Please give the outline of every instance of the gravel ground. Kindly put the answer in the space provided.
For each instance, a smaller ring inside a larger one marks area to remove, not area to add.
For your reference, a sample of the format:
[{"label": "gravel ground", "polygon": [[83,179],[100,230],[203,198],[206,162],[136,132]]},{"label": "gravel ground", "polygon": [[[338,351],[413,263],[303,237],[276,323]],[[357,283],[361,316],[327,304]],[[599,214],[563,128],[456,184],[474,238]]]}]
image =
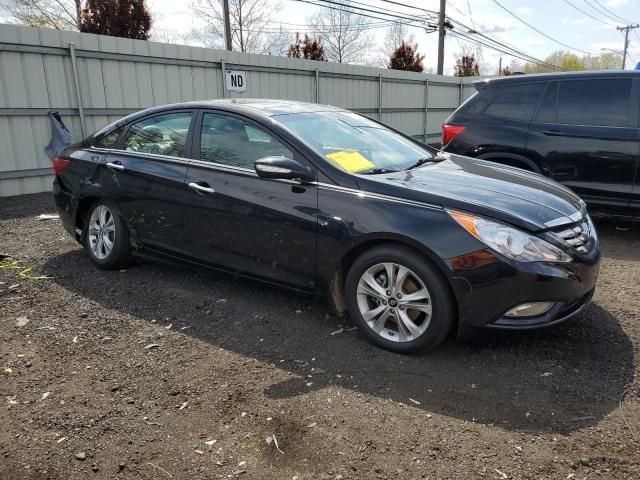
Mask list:
[{"label": "gravel ground", "polygon": [[296,293],[229,276],[146,262],[120,272],[100,272],[56,221],[36,221],[37,214],[53,211],[49,194],[0,199],[0,250],[31,269],[31,275],[50,275],[52,279],[27,279],[12,269],[0,269],[0,479],[202,479],[225,478],[270,479],[566,479],[640,479],[640,387],[635,383],[640,341],[640,225],[599,225],[604,259],[595,300],[580,318],[546,331],[527,333],[488,333],[464,342],[451,340],[429,354],[402,357],[368,345],[346,319],[332,316],[324,304]]}]

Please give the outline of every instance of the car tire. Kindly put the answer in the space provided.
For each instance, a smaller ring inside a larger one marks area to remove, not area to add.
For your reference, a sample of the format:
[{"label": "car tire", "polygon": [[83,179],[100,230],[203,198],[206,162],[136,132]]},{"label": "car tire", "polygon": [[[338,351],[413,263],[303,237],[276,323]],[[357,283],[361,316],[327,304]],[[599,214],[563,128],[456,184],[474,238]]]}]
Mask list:
[{"label": "car tire", "polygon": [[[371,249],[358,257],[349,270],[346,281],[345,290],[348,313],[359,329],[368,340],[379,347],[398,353],[412,353],[429,350],[441,343],[452,330],[455,320],[455,313],[453,297],[448,284],[436,267],[422,254],[406,246],[395,244],[386,244]],[[389,284],[389,278],[396,279]]]},{"label": "car tire", "polygon": [[131,250],[129,230],[112,203],[105,200],[98,200],[88,209],[84,223],[83,243],[92,261],[98,268],[108,270],[123,268],[131,263]]}]

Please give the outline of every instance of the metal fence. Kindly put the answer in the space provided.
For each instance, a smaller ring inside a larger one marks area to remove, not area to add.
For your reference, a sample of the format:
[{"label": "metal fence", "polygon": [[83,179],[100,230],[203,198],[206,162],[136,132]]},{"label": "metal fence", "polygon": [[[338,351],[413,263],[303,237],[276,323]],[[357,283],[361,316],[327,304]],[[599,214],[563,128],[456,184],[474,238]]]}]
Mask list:
[{"label": "metal fence", "polygon": [[[350,109],[380,120],[410,135],[428,142],[438,141],[442,122],[473,90],[472,79],[440,76],[375,68],[233,52],[125,39],[66,31],[0,25],[0,197],[51,190],[51,163],[43,151],[51,136],[47,112],[57,110],[76,140],[125,115],[147,107],[183,101],[229,97],[254,97],[288,99],[334,105]],[[232,92],[225,88],[224,75],[229,70],[246,71],[246,92]]]}]

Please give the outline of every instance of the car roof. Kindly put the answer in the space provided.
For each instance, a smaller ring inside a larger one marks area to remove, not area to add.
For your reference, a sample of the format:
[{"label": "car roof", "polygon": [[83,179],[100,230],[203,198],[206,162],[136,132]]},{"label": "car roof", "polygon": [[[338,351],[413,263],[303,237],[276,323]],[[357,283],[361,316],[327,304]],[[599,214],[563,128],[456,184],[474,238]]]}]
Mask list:
[{"label": "car roof", "polygon": [[298,101],[274,99],[244,98],[228,98],[226,99],[201,100],[168,104],[144,109],[128,115],[104,127],[90,136],[93,137],[107,133],[114,129],[148,115],[160,114],[183,109],[212,108],[232,112],[243,113],[253,117],[272,117],[280,115],[290,114],[320,112],[346,112],[347,110],[337,107]]},{"label": "car roof", "polygon": [[632,70],[606,70],[602,71],[559,72],[530,74],[514,74],[510,76],[484,79],[473,82],[478,91],[491,86],[498,86],[521,83],[544,81],[573,79],[586,78],[619,78],[623,77],[634,78],[640,76],[640,71]]},{"label": "car roof", "polygon": [[250,113],[268,117],[286,114],[331,111],[346,111],[337,107],[297,101],[273,99],[245,98],[229,98],[227,99],[203,100],[177,103],[151,108],[137,113],[136,116],[143,114],[147,114],[167,110],[173,110],[183,108],[213,108],[231,111]]}]

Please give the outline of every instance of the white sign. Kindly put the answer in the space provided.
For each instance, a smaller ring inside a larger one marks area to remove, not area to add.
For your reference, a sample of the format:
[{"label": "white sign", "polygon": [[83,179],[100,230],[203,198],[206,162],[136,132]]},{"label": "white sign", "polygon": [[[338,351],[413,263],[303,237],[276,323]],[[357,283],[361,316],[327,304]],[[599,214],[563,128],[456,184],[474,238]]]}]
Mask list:
[{"label": "white sign", "polygon": [[226,70],[225,75],[226,87],[227,91],[234,91],[243,92],[247,90],[247,77],[245,71],[238,71]]}]

